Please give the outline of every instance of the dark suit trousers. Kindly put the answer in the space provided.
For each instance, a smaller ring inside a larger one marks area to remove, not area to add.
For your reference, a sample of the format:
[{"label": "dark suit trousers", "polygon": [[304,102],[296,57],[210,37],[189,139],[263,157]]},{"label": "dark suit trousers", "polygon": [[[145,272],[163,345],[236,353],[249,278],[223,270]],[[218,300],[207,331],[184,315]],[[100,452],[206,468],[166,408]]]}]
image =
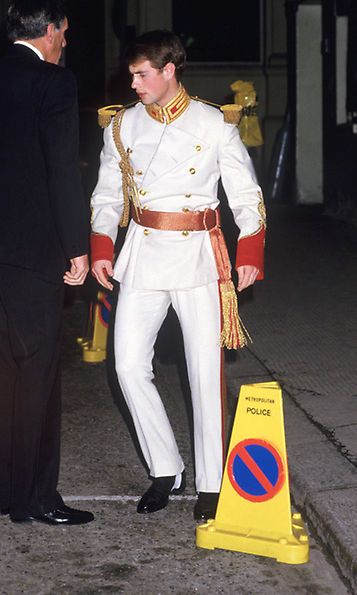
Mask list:
[{"label": "dark suit trousers", "polygon": [[0,507],[10,509],[10,514],[13,519],[41,514],[57,507],[62,501],[56,490],[59,470],[61,401],[59,368],[60,338],[64,285],[60,282],[54,282],[35,272],[12,266],[0,265],[0,476]]}]

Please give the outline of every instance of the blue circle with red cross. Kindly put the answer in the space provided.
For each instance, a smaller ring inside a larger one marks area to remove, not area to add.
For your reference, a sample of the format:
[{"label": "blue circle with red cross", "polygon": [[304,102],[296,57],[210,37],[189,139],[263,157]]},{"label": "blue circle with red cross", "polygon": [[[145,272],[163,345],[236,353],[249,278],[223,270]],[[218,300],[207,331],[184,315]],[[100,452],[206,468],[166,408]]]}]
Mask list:
[{"label": "blue circle with red cross", "polygon": [[274,497],[280,490],[285,480],[284,464],[279,453],[271,444],[264,440],[258,439],[246,439],[237,444],[232,450],[229,456],[227,469],[229,478],[232,486],[239,495],[248,500],[255,502],[261,502],[266,501]]},{"label": "blue circle with red cross", "polygon": [[100,321],[105,328],[108,328],[109,322],[112,306],[112,295],[108,293],[104,293],[98,298],[99,304],[98,313]]}]

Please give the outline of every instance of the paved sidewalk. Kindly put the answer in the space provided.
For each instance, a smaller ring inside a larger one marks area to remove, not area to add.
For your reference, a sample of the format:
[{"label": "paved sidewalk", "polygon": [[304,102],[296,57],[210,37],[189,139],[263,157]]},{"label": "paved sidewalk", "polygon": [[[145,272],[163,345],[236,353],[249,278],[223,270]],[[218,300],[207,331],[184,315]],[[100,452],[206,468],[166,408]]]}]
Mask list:
[{"label": "paved sidewalk", "polygon": [[[256,285],[250,294],[241,297],[241,315],[253,338],[253,344],[237,355],[237,365],[227,365],[230,382],[238,391],[240,383],[256,382],[274,379],[283,387],[286,437],[289,462],[291,493],[295,504],[331,554],[343,575],[357,593],[357,375],[356,358],[357,336],[357,227],[325,217],[319,208],[277,206],[268,208],[268,231],[265,282]],[[242,368],[247,370],[247,378],[239,379],[236,375]]]}]

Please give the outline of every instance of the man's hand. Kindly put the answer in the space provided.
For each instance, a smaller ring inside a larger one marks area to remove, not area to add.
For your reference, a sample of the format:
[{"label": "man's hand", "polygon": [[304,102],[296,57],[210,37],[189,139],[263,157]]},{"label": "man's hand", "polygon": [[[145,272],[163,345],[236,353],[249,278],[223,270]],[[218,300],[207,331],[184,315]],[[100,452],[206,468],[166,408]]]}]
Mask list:
[{"label": "man's hand", "polygon": [[88,255],[83,255],[70,259],[71,265],[70,270],[65,273],[63,278],[65,283],[69,285],[82,285],[84,282],[89,269]]},{"label": "man's hand", "polygon": [[92,265],[91,270],[93,275],[100,284],[107,289],[112,290],[114,286],[108,281],[108,277],[112,277],[114,273],[111,261],[109,260],[96,260]]},{"label": "man's hand", "polygon": [[259,272],[257,268],[251,265],[244,265],[246,266],[241,266],[237,268],[238,276],[238,286],[237,288],[239,292],[251,285],[253,285]]}]

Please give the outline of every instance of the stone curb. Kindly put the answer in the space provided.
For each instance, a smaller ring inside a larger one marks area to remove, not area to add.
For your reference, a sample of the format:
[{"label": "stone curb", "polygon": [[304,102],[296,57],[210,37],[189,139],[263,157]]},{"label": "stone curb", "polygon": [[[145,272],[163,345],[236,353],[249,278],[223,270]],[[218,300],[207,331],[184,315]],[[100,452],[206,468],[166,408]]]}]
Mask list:
[{"label": "stone curb", "polygon": [[[290,489],[292,501],[302,514],[304,520],[318,538],[334,561],[339,571],[353,593],[357,593],[357,545],[356,530],[357,508],[357,470],[307,417],[296,405],[291,397],[287,396],[284,403],[289,467]],[[289,438],[289,427],[294,423],[298,425],[300,434],[307,441],[303,443],[295,437]]]}]

